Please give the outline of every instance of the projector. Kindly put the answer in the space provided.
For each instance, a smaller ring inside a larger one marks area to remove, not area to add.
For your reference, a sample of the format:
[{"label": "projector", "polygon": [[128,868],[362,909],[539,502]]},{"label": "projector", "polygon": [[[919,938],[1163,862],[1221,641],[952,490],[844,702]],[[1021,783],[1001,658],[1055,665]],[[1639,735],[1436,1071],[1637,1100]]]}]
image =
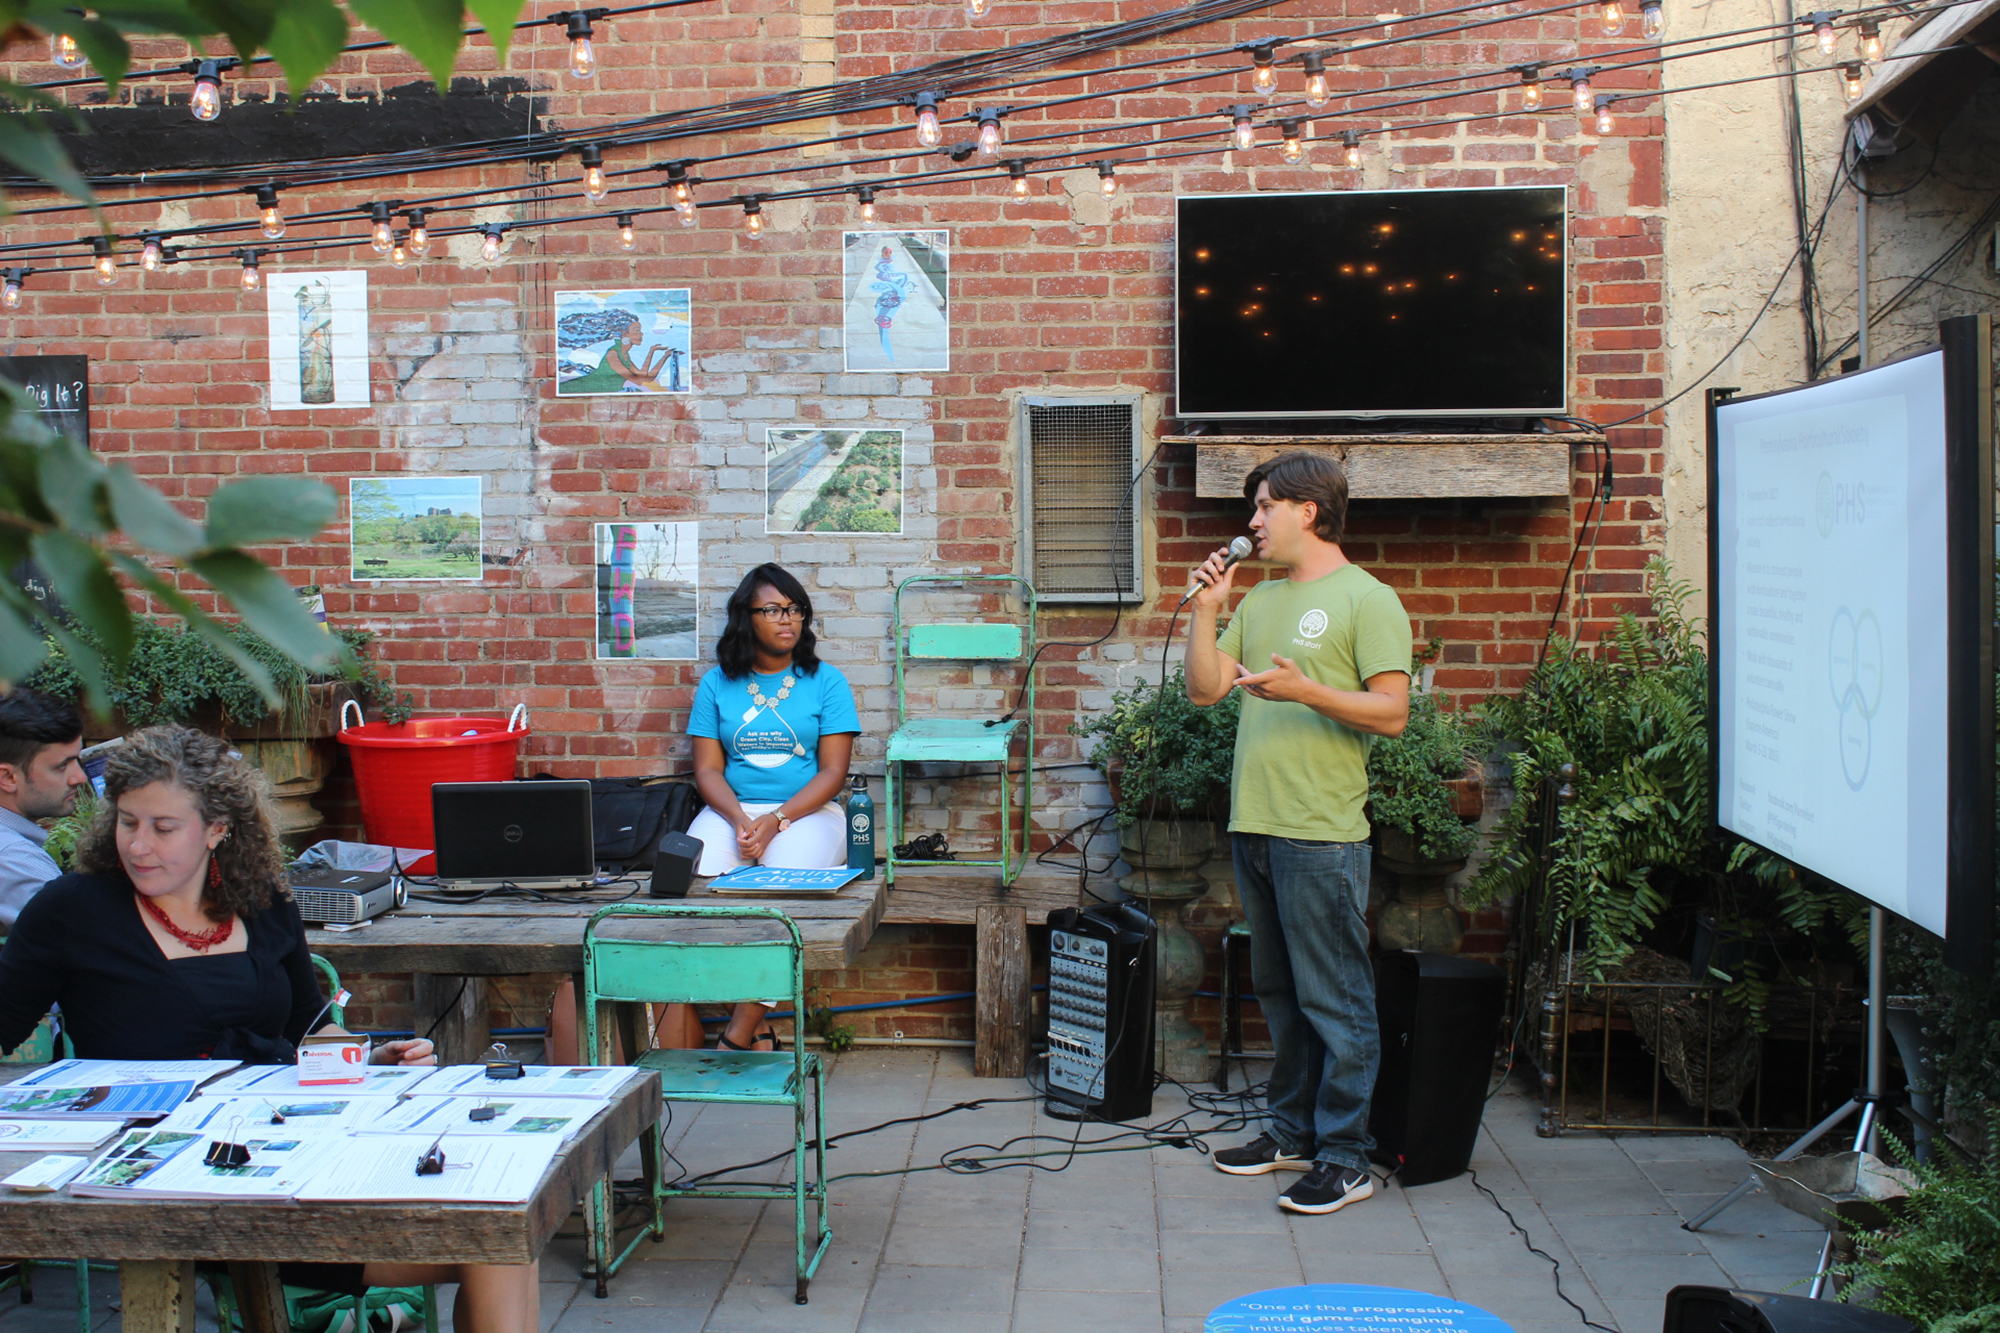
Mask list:
[{"label": "projector", "polygon": [[402,882],[384,873],[323,867],[292,868],[289,874],[292,891],[303,921],[327,924],[353,924],[369,920],[385,912],[406,906],[407,890]]}]

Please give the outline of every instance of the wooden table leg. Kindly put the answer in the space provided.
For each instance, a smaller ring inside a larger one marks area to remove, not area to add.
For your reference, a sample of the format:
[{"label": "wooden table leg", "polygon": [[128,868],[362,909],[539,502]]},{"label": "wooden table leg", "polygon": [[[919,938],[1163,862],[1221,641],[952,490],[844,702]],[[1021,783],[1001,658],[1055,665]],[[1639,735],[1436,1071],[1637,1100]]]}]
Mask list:
[{"label": "wooden table leg", "polygon": [[132,1333],[195,1333],[195,1266],[192,1260],[124,1260],[119,1265],[123,1328]]},{"label": "wooden table leg", "polygon": [[458,1065],[483,1062],[492,1041],[488,1012],[488,984],[486,976],[413,975],[413,992],[416,1033],[420,1038],[429,1034],[436,1045],[439,1065]]},{"label": "wooden table leg", "polygon": [[276,1263],[268,1262],[231,1262],[226,1265],[245,1333],[290,1333],[289,1317]]},{"label": "wooden table leg", "polygon": [[976,992],[975,1077],[1026,1077],[1031,989],[1024,908],[1000,905],[981,905],[976,914]]}]

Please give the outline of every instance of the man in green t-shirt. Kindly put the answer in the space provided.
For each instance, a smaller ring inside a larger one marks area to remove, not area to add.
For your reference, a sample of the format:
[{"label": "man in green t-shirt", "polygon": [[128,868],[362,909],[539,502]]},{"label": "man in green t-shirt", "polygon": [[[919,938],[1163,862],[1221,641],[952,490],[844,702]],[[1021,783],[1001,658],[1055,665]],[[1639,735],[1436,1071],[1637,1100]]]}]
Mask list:
[{"label": "man in green t-shirt", "polygon": [[1186,694],[1197,705],[1213,705],[1235,687],[1245,691],[1234,756],[1230,831],[1236,878],[1250,932],[1255,987],[1276,1051],[1268,1092],[1270,1129],[1242,1147],[1217,1152],[1212,1160],[1222,1171],[1253,1176],[1287,1169],[1307,1173],[1280,1196],[1280,1207],[1299,1213],[1329,1213],[1373,1194],[1367,1122],[1380,1051],[1365,911],[1369,876],[1366,762],[1371,736],[1400,734],[1407,721],[1412,636],[1408,618],[1395,592],[1348,560],[1341,549],[1348,488],[1341,464],[1322,454],[1292,452],[1260,465],[1245,480],[1257,557],[1284,568],[1285,577],[1252,587],[1218,641],[1217,620],[1233,584],[1233,569],[1219,550],[1198,569],[1186,658]]}]

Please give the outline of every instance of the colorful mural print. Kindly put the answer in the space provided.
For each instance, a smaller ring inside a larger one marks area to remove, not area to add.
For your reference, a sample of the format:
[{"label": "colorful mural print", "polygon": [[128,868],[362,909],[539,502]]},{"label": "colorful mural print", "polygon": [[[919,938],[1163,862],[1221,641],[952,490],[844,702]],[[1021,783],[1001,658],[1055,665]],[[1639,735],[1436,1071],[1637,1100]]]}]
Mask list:
[{"label": "colorful mural print", "polygon": [[367,275],[365,271],[286,270],[266,274],[269,390],[272,411],[304,410],[322,407],[369,407],[367,340]]},{"label": "colorful mural print", "polygon": [[684,394],[692,392],[690,288],[649,290],[559,291],[555,293],[557,343],[556,392],[561,396],[604,396],[624,394]]},{"label": "colorful mural print", "polygon": [[483,477],[448,476],[353,478],[348,485],[351,540],[350,575],[356,581],[480,581],[483,577]]},{"label": "colorful mural print", "polygon": [[945,231],[864,231],[844,233],[843,335],[846,370],[942,371],[949,369],[949,233]]},{"label": "colorful mural print", "polygon": [[699,523],[606,523],[596,524],[596,657],[600,660],[692,660],[699,657]]}]

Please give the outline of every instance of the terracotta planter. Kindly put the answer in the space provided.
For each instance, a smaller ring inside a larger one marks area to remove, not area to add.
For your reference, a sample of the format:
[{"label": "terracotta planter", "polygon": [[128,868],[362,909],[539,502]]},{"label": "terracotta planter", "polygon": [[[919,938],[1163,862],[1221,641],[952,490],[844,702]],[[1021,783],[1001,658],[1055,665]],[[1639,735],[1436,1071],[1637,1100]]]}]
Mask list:
[{"label": "terracotta planter", "polygon": [[1483,768],[1477,764],[1468,765],[1467,773],[1458,779],[1446,779],[1443,785],[1451,792],[1458,817],[1465,823],[1475,823],[1483,814]]}]

